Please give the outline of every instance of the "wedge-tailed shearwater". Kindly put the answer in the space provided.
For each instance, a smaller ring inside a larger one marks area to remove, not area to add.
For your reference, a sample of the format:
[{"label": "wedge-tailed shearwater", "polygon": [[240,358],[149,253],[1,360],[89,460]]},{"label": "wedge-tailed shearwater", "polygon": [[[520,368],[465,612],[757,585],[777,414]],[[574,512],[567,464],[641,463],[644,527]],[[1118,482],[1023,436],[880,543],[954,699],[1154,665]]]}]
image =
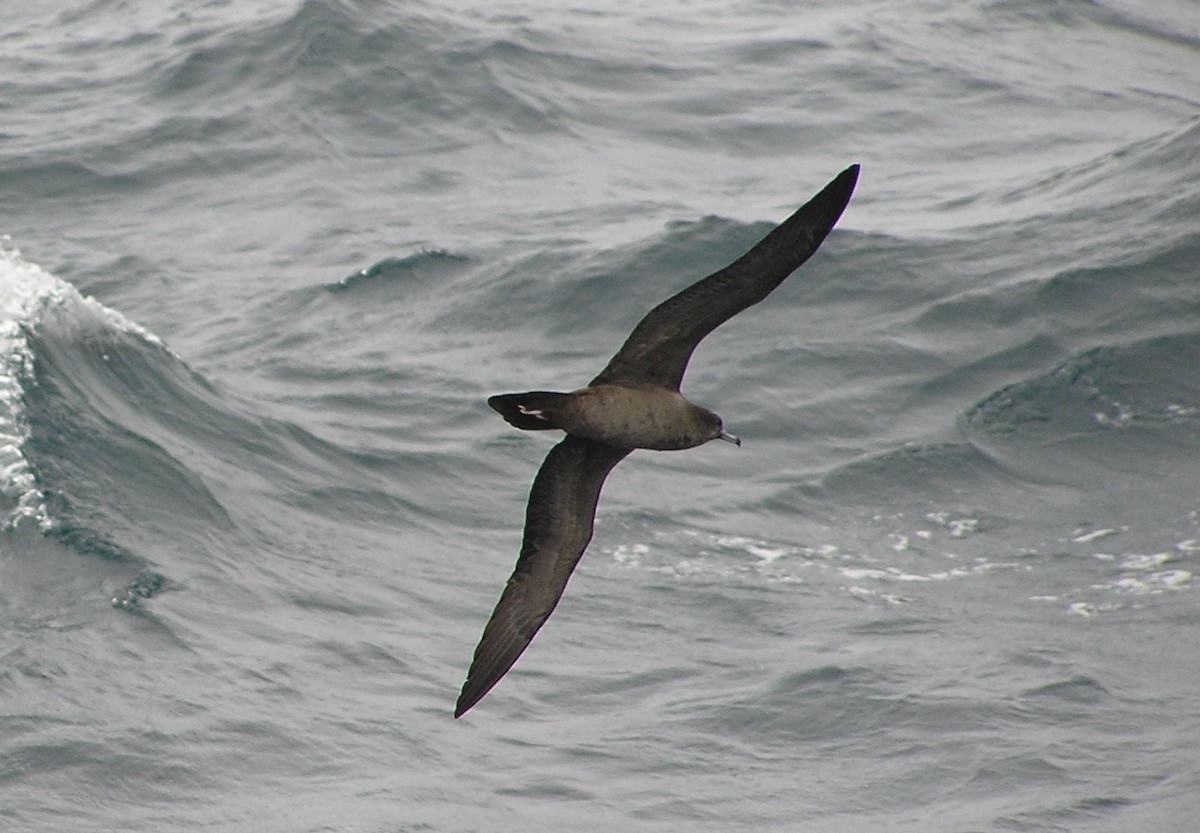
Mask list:
[{"label": "wedge-tailed shearwater", "polygon": [[698,343],[721,323],[764,298],[816,251],[846,208],[857,181],[859,165],[852,165],[739,259],[654,307],[641,321],[601,373],[585,387],[569,393],[538,391],[493,396],[487,401],[509,424],[524,430],[562,429],[567,436],[549,453],[534,480],[528,501],[522,546],[514,570],[483,633],[456,706],[455,717],[461,716],[491,690],[517,660],[558,603],[572,572],[592,537],[595,511],[604,480],[613,467],[634,449],[681,450],[719,439],[741,443],[725,430],[720,416],[685,399],[678,389],[689,360]]}]

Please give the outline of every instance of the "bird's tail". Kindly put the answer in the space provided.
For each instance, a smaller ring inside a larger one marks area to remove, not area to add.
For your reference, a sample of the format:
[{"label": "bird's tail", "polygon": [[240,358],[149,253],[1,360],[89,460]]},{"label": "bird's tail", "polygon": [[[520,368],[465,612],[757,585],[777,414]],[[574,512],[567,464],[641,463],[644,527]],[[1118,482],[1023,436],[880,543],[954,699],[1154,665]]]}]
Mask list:
[{"label": "bird's tail", "polygon": [[546,430],[558,427],[555,415],[556,410],[570,395],[565,393],[541,391],[495,395],[487,400],[489,406],[501,414],[508,423],[522,430]]}]

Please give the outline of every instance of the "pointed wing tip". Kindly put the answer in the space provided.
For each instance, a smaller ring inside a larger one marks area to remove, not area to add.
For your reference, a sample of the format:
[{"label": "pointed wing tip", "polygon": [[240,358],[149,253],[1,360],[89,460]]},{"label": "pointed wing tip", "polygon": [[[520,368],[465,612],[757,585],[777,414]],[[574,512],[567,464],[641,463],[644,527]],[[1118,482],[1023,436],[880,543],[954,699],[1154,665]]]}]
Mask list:
[{"label": "pointed wing tip", "polygon": [[827,185],[823,192],[835,191],[840,194],[844,194],[844,202],[847,203],[855,188],[861,169],[860,163],[853,163],[845,169]]},{"label": "pointed wing tip", "polygon": [[474,684],[469,674],[455,706],[454,716],[456,720],[476,705],[491,689],[501,677],[497,677],[484,686]]},{"label": "pointed wing tip", "polygon": [[857,183],[861,167],[857,162],[846,168],[832,180],[816,195],[779,228],[786,227],[797,221],[802,225],[808,225],[814,233],[804,259],[813,253],[837,223],[851,200]]},{"label": "pointed wing tip", "polygon": [[[454,718],[459,718],[485,697],[505,675],[517,658],[524,651],[523,647],[498,668],[486,665],[481,666],[478,659],[472,663],[455,706]],[[486,638],[480,645],[480,650],[487,644]]]}]

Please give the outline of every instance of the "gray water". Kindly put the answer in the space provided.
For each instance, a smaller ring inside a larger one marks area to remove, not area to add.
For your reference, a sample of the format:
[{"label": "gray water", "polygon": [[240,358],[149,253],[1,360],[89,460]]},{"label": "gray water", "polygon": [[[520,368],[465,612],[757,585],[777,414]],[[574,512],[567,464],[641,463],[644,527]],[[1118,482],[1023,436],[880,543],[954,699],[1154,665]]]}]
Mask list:
[{"label": "gray water", "polygon": [[[1200,18],[1191,1],[842,3],[462,4],[265,0],[239,3],[57,2],[6,6],[0,37],[0,577],[0,821],[16,831],[678,831],[1191,831],[1200,805],[1200,613],[1195,580],[1200,544]],[[511,430],[484,404],[492,392],[571,388],[591,379],[651,305],[735,258],[850,162],[864,166],[855,199],[819,253],[771,297],[710,335],[693,358],[683,391],[721,414],[744,445],[631,455],[607,481],[593,541],[558,610],[511,673],[462,720],[450,716],[475,643],[516,558],[528,485],[554,438]]]}]

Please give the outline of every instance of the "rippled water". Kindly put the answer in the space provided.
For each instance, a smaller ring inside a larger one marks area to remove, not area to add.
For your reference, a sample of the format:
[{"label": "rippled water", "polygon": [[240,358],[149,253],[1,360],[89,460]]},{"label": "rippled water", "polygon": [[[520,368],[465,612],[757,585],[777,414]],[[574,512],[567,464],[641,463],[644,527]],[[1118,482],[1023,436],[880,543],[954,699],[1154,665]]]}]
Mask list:
[{"label": "rippled water", "polygon": [[[328,0],[149,4],[57,1],[10,9],[0,40],[0,578],[0,818],[14,830],[953,830],[1104,831],[1188,829],[1197,807],[1200,490],[1200,21],[1189,2],[923,2],[436,5]],[[516,559],[527,488],[552,438],[513,431],[483,404],[495,391],[575,387],[593,376],[652,304],[736,257],[851,161],[864,165],[855,200],[817,256],[766,301],[718,330],[696,351],[684,392],[720,413],[744,446],[632,455],[608,479],[593,542],[559,609],[509,676],[462,720],[450,717],[476,639]]]}]

